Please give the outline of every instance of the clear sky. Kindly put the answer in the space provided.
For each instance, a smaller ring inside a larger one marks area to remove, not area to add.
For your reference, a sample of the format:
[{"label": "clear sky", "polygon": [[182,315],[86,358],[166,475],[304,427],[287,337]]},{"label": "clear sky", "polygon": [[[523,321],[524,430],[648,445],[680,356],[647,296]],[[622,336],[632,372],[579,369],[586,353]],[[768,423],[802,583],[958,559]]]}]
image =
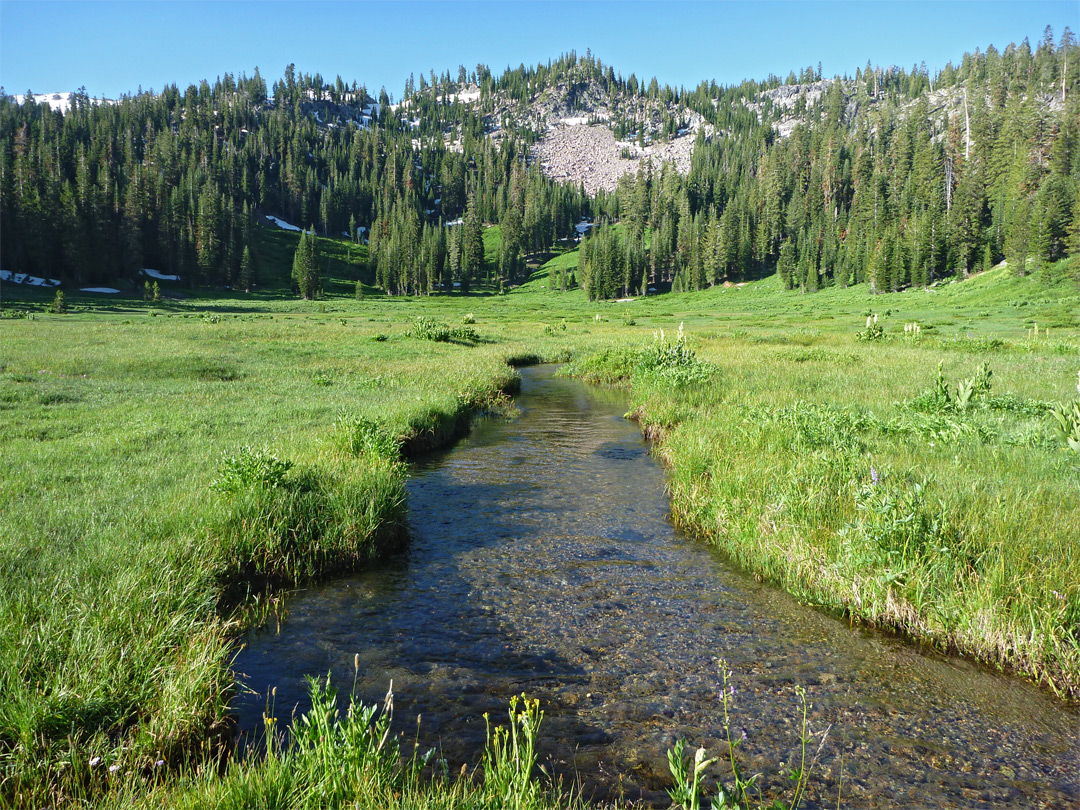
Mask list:
[{"label": "clear sky", "polygon": [[888,2],[437,2],[174,2],[170,0],[115,2],[65,2],[0,0],[0,83],[8,93],[63,91],[85,86],[91,95],[110,97],[174,83],[181,87],[228,73],[252,73],[256,65],[270,86],[291,62],[301,72],[358,81],[376,93],[382,85],[397,98],[410,73],[440,72],[487,63],[497,75],[508,65],[536,64],[573,49],[583,55],[587,49],[621,73],[693,88],[704,78],[727,84],[774,73],[782,77],[820,61],[825,75],[851,73],[868,63],[909,67],[924,61],[931,70],[990,43],[1000,48],[1028,37],[1034,48],[1049,23],[1057,43],[1065,27],[1080,35],[1079,0]]}]

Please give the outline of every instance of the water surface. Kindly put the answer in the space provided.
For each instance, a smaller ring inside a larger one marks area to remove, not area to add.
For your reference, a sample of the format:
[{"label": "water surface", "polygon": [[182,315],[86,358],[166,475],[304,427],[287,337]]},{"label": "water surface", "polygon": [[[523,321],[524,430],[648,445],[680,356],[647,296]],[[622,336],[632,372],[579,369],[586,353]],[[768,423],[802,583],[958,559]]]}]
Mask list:
[{"label": "water surface", "polygon": [[[733,717],[743,771],[774,774],[797,761],[799,721],[798,683],[808,690],[812,730],[829,727],[806,806],[845,807],[1080,807],[1078,715],[1029,684],[838,621],[738,572],[713,551],[680,535],[668,522],[663,474],[633,424],[623,419],[624,395],[553,376],[551,368],[524,369],[517,420],[484,419],[458,446],[416,464],[409,485],[411,542],[407,554],[375,570],[295,594],[283,624],[251,633],[235,666],[249,686],[264,696],[275,685],[278,717],[306,704],[304,674],[327,675],[347,691],[354,679],[354,654],[361,658],[356,690],[367,703],[379,701],[393,679],[397,726],[412,741],[420,713],[420,744],[437,747],[452,765],[477,763],[485,740],[484,711],[502,721],[511,695],[523,692],[540,699],[545,712],[540,752],[549,766],[583,786],[586,796],[650,800],[666,806],[667,750],[679,736],[717,752],[724,734],[717,659],[727,660],[735,688]],[[259,730],[266,697],[247,697],[237,703],[242,730]],[[784,783],[778,777],[763,780],[768,789]]]}]

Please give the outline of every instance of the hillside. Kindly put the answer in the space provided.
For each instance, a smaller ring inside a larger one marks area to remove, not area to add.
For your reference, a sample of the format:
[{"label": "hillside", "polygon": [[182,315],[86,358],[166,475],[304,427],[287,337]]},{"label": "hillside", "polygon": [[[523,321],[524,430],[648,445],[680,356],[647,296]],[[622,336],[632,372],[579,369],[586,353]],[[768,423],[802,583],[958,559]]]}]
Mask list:
[{"label": "hillside", "polygon": [[[977,272],[1006,260],[1017,274],[1033,273],[1080,250],[1080,50],[1069,31],[1059,39],[974,52],[940,71],[868,66],[851,76],[823,77],[815,70],[724,87],[708,81],[690,90],[624,76],[588,53],[494,74],[485,67],[408,82],[398,105],[382,90],[377,100],[361,84],[298,73],[291,64],[270,91],[259,74],[142,94],[110,104],[76,103],[64,108],[0,98],[0,268],[10,274],[85,286],[137,284],[147,268],[192,285],[251,289],[259,244],[255,230],[277,220],[370,246],[362,272],[389,294],[424,294],[517,284],[558,245],[568,243],[593,224],[576,278],[591,297],[622,297],[654,289],[695,290],[777,274],[785,288],[807,291],[865,283],[875,292],[891,292]],[[498,223],[502,237],[497,257],[482,251],[482,226]]]}]

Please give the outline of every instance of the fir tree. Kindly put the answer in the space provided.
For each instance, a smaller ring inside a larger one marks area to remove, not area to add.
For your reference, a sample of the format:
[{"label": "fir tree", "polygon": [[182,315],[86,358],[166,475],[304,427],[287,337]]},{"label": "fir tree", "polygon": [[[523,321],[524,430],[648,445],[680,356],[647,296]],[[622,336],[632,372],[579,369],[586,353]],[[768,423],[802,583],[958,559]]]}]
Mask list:
[{"label": "fir tree", "polygon": [[243,249],[240,266],[239,280],[239,284],[245,291],[250,293],[253,288],[258,282],[258,273],[255,260],[249,247],[246,244]]},{"label": "fir tree", "polygon": [[320,295],[322,290],[322,283],[320,271],[320,253],[313,226],[306,231],[302,232],[294,256],[292,271],[292,278],[299,293],[305,299],[313,299]]}]

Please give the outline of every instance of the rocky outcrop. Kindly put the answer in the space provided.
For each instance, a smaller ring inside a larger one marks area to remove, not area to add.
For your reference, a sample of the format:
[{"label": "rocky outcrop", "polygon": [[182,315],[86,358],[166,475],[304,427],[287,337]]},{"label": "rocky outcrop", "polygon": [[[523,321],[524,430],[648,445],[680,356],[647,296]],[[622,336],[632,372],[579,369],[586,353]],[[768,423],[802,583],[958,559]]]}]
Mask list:
[{"label": "rocky outcrop", "polygon": [[[689,172],[691,156],[697,137],[697,127],[670,141],[641,147],[634,143],[617,141],[611,130],[603,124],[592,125],[561,123],[549,131],[531,150],[531,158],[540,163],[544,173],[553,179],[583,184],[587,192],[594,193],[598,190],[613,191],[624,174],[635,174],[642,162],[651,162],[654,172],[658,172],[662,164],[670,161],[681,174]],[[711,128],[704,124],[707,134],[711,134]]]},{"label": "rocky outcrop", "polygon": [[[712,130],[700,114],[679,105],[641,94],[610,94],[603,85],[591,81],[569,81],[546,87],[535,94],[526,102],[510,99],[496,99],[492,111],[487,117],[490,132],[497,132],[507,125],[529,128],[541,136],[531,149],[531,160],[539,162],[545,174],[551,178],[583,185],[589,193],[614,190],[620,177],[627,173],[636,173],[643,161],[649,161],[657,172],[663,163],[671,161],[679,172],[687,173],[698,130],[705,128],[710,135]],[[628,141],[619,141],[613,133],[617,127],[631,134]],[[673,122],[679,127],[678,134],[668,140],[664,135]]]}]

